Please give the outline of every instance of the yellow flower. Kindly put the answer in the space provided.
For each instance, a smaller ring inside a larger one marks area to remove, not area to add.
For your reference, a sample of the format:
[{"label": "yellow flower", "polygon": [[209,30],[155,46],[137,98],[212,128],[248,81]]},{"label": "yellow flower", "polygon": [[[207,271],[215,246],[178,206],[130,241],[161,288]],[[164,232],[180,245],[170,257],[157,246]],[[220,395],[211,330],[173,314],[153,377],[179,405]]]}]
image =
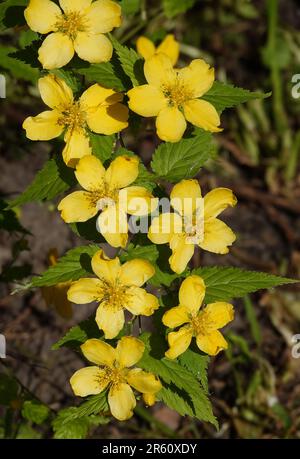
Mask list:
[{"label": "yellow flower", "polygon": [[222,350],[228,347],[227,343],[223,336],[218,330],[233,320],[234,316],[233,306],[225,302],[217,302],[209,304],[202,310],[200,310],[205,294],[206,287],[202,278],[196,275],[193,275],[186,278],[182,283],[179,292],[179,305],[167,311],[162,318],[164,325],[170,328],[174,328],[182,326],[179,330],[168,334],[169,349],[165,354],[169,359],[174,359],[186,351],[190,344],[193,337],[196,337],[196,344],[200,350],[210,355],[216,355]]},{"label": "yellow flower", "polygon": [[[42,295],[48,307],[53,306],[57,312],[60,316],[66,319],[70,319],[73,315],[72,306],[70,302],[67,297],[67,293],[69,288],[70,288],[71,282],[64,282],[53,286],[47,287],[42,287],[41,290]],[[56,249],[50,249],[48,256],[49,265],[54,266],[57,262],[58,254]]]},{"label": "yellow flower", "polygon": [[203,60],[199,59],[193,60],[189,66],[181,69],[173,69],[172,62],[165,54],[156,54],[145,62],[144,67],[144,72],[148,84],[138,86],[128,91],[129,103],[130,109],[140,115],[146,117],[156,117],[156,127],[159,138],[165,141],[172,142],[178,142],[182,138],[187,126],[186,120],[192,124],[208,131],[215,132],[220,131],[220,118],[214,106],[208,102],[199,98],[205,94],[212,86],[214,81],[214,70]]},{"label": "yellow flower", "polygon": [[85,304],[95,301],[100,302],[96,314],[96,319],[99,329],[103,330],[106,339],[114,339],[122,329],[125,321],[124,314],[124,309],[135,315],[141,315],[150,316],[159,306],[158,298],[140,287],[145,283],[154,275],[155,271],[154,267],[148,261],[141,259],[132,259],[121,266],[119,258],[109,259],[101,249],[92,257],[92,269],[99,279],[91,278],[84,278],[74,282],[71,286],[68,292],[68,299],[72,302],[78,304]]},{"label": "yellow flower", "polygon": [[148,236],[151,241],[156,244],[163,244],[168,243],[172,251],[172,255],[169,259],[170,265],[172,270],[179,274],[183,272],[194,253],[194,246],[196,245],[203,249],[214,253],[225,254],[229,251],[228,247],[235,241],[236,237],[232,230],[223,222],[216,217],[228,206],[235,206],[237,201],[231,190],[224,188],[217,188],[211,191],[202,199],[200,185],[197,180],[183,180],[175,185],[171,193],[171,204],[176,213],[163,213],[158,217],[154,218],[148,232]]},{"label": "yellow flower", "polygon": [[143,36],[139,37],[136,43],[137,50],[140,55],[146,60],[150,58],[156,54],[162,53],[168,56],[171,60],[174,67],[178,60],[180,50],[179,49],[179,44],[176,40],[173,34],[168,34],[158,47],[156,48],[152,41],[147,38]]},{"label": "yellow flower", "polygon": [[76,395],[83,397],[100,393],[108,387],[108,402],[112,415],[118,420],[123,421],[132,417],[134,409],[136,405],[136,400],[132,388],[143,394],[145,393],[153,395],[159,391],[162,387],[161,383],[153,374],[146,372],[139,368],[132,368],[141,358],[144,352],[145,346],[141,340],[130,336],[125,336],[119,340],[116,349],[103,341],[96,339],[89,339],[80,347],[84,355],[88,360],[97,365],[80,369],[74,373],[70,380],[71,387]]},{"label": "yellow flower", "polygon": [[74,100],[72,91],[68,85],[61,79],[51,74],[39,79],[38,85],[43,102],[52,109],[45,111],[35,117],[28,117],[23,124],[27,137],[32,140],[49,140],[58,137],[64,132],[66,145],[63,151],[63,157],[66,164],[71,167],[75,167],[78,159],[86,155],[92,154],[92,150],[89,143],[88,128],[95,133],[109,135],[120,131],[128,126],[128,108],[124,105],[120,103],[123,98],[122,94],[114,92],[112,89],[108,89],[96,84],[87,89],[82,95],[78,101]]},{"label": "yellow flower", "polygon": [[52,1],[46,0],[30,0],[29,4],[24,13],[27,23],[32,30],[42,34],[46,34],[50,33],[46,38],[39,50],[39,59],[44,69],[50,69],[61,68],[70,62],[76,52],[80,58],[91,63],[97,63],[106,62],[110,60],[112,56],[113,48],[111,42],[104,34],[121,25],[121,7],[116,3],[110,0],[98,0],[94,2],[91,0],[59,0],[60,7]]},{"label": "yellow flower", "polygon": [[128,239],[128,229],[127,214],[138,216],[143,216],[154,210],[157,205],[157,201],[146,188],[139,186],[127,186],[135,181],[138,175],[138,170],[139,162],[138,157],[120,156],[113,160],[106,171],[100,160],[91,155],[83,158],[78,162],[75,174],[78,181],[85,191],[76,191],[67,196],[59,203],[58,210],[61,211],[61,216],[66,223],[79,222],[84,222],[95,216],[100,211],[102,211],[97,221],[97,227],[108,243],[114,247],[125,247]]}]

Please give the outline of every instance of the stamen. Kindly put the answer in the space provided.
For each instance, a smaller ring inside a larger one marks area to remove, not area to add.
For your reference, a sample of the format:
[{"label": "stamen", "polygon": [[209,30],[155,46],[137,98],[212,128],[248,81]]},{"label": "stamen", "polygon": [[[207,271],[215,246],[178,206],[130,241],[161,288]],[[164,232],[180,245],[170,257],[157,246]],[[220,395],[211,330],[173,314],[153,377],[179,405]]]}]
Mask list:
[{"label": "stamen", "polygon": [[74,11],[76,12],[69,12],[65,14],[59,18],[55,25],[57,31],[62,33],[66,35],[73,41],[75,40],[79,32],[88,32],[88,24],[86,18],[80,12]]},{"label": "stamen", "polygon": [[168,100],[170,106],[178,108],[182,108],[182,107],[184,103],[192,98],[192,93],[189,88],[187,88],[183,81],[178,77],[177,77],[174,83],[166,85],[162,88],[163,91],[165,96]]}]

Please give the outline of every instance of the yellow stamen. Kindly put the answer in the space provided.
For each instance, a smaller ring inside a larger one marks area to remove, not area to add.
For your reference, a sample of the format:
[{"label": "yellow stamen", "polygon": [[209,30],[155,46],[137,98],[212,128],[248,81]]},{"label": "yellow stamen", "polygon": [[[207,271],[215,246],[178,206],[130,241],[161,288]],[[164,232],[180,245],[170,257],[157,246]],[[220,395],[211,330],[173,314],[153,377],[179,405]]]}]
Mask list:
[{"label": "yellow stamen", "polygon": [[58,124],[66,127],[73,130],[80,129],[84,128],[86,123],[86,118],[85,114],[81,109],[79,103],[80,102],[75,102],[63,108],[62,107],[61,116],[58,121]]},{"label": "yellow stamen", "polygon": [[190,91],[179,77],[177,77],[175,81],[169,84],[166,84],[162,89],[166,98],[168,99],[169,105],[173,107],[182,108],[182,107],[184,103],[192,98],[192,92]]},{"label": "yellow stamen", "polygon": [[87,22],[84,16],[80,12],[74,11],[76,12],[69,12],[65,14],[57,21],[56,26],[56,30],[68,36],[71,40],[75,40],[79,32],[87,32],[88,28]]}]

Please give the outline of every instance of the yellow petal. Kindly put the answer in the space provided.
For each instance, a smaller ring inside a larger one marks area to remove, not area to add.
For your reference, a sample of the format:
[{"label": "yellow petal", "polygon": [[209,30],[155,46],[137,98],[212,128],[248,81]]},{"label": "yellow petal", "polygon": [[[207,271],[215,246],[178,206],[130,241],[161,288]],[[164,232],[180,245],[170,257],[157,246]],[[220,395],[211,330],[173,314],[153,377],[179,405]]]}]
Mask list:
[{"label": "yellow petal", "polygon": [[156,54],[146,61],[144,65],[144,72],[147,82],[151,85],[160,88],[166,84],[170,84],[176,80],[176,73],[173,67],[172,62],[170,58],[164,54]]},{"label": "yellow petal", "polygon": [[146,37],[142,36],[141,36],[137,39],[136,44],[137,51],[145,60],[148,59],[154,55],[156,50],[154,45],[153,42]]},{"label": "yellow petal", "polygon": [[74,42],[74,46],[75,50],[80,58],[93,64],[107,62],[111,59],[113,51],[113,47],[109,39],[105,35],[101,34],[91,34],[84,32],[79,32]]},{"label": "yellow petal", "polygon": [[55,108],[60,109],[69,105],[73,102],[73,93],[69,86],[65,82],[65,81],[49,73],[48,75],[39,79],[38,84],[40,94],[42,99],[46,105],[53,109]]},{"label": "yellow petal", "polygon": [[145,283],[155,274],[155,269],[151,263],[144,259],[133,259],[123,264],[120,270],[118,278],[120,283],[124,285],[141,287]]},{"label": "yellow petal", "polygon": [[42,65],[44,69],[53,69],[60,68],[64,66],[70,62],[74,55],[74,48],[73,43],[69,37],[59,32],[55,32],[47,36],[42,45],[39,49],[38,54],[38,58]]},{"label": "yellow petal", "polygon": [[169,33],[158,47],[156,51],[158,53],[163,53],[167,55],[171,60],[172,61],[172,65],[175,66],[178,60],[179,56],[179,44],[175,39],[174,35]]},{"label": "yellow petal", "polygon": [[198,245],[203,249],[214,253],[223,254],[227,254],[229,251],[228,247],[231,246],[236,239],[236,237],[232,230],[223,222],[216,218],[204,222],[204,240]]},{"label": "yellow petal", "polygon": [[100,279],[111,284],[115,283],[118,277],[120,269],[120,263],[119,258],[110,259],[109,256],[108,258],[102,249],[97,251],[93,257],[91,263],[93,271]]},{"label": "yellow petal", "polygon": [[136,113],[142,116],[147,117],[157,116],[161,110],[167,106],[167,100],[164,95],[162,91],[157,87],[146,84],[144,85],[138,86],[130,90],[129,90],[127,94],[129,98],[128,105],[131,110]]},{"label": "yellow petal", "polygon": [[96,366],[91,366],[84,368],[80,369],[74,373],[70,380],[71,387],[75,395],[82,397],[99,394],[101,392],[107,387],[109,381],[104,378],[105,374],[105,371]]},{"label": "yellow petal", "polygon": [[75,167],[80,159],[85,156],[92,154],[92,149],[90,145],[89,137],[84,129],[80,129],[76,130],[67,130],[65,137],[66,144],[64,148],[62,153],[64,161],[68,167]]},{"label": "yellow petal", "polygon": [[154,405],[156,401],[156,397],[155,394],[151,393],[147,394],[144,393],[142,397],[144,402],[146,405],[147,406],[152,406]]},{"label": "yellow petal", "polygon": [[78,12],[82,12],[82,10],[89,7],[91,3],[92,0],[59,0],[60,5],[63,10],[65,13],[69,12],[73,12],[77,11]]},{"label": "yellow petal", "polygon": [[229,206],[233,207],[237,204],[237,199],[231,190],[226,188],[216,188],[207,193],[204,199],[204,209],[205,219],[214,218],[216,217]]},{"label": "yellow petal", "polygon": [[121,368],[130,367],[136,364],[141,358],[144,352],[145,348],[144,343],[140,340],[134,337],[130,336],[123,336],[118,342],[116,349],[116,360]]},{"label": "yellow petal", "polygon": [[206,287],[203,279],[199,276],[195,275],[191,275],[186,278],[182,283],[179,292],[179,299],[180,305],[184,306],[192,315],[196,315],[198,312],[201,306],[205,296]]},{"label": "yellow petal", "polygon": [[127,156],[119,156],[112,161],[109,167],[106,172],[105,180],[109,187],[113,189],[118,189],[126,187],[135,181],[138,176],[139,172],[139,159],[135,156],[131,157]]},{"label": "yellow petal", "polygon": [[116,352],[114,348],[107,343],[102,340],[96,339],[88,339],[85,343],[81,345],[81,350],[86,359],[93,363],[101,366],[102,365],[112,367],[116,358]]},{"label": "yellow petal", "polygon": [[128,238],[128,228],[127,217],[126,213],[120,210],[118,206],[113,205],[102,211],[97,220],[97,229],[111,246],[116,248],[120,247],[125,248],[127,244]]},{"label": "yellow petal", "polygon": [[122,329],[124,325],[125,318],[124,317],[124,313],[123,309],[115,310],[114,307],[109,304],[109,302],[104,302],[100,304],[97,310],[95,319],[99,329],[103,330],[106,339],[112,339],[116,337]]},{"label": "yellow petal", "polygon": [[162,318],[162,321],[164,325],[170,328],[175,328],[184,324],[190,322],[190,318],[189,318],[187,309],[180,305],[172,308],[165,313]]},{"label": "yellow petal", "polygon": [[132,390],[128,384],[124,383],[119,383],[112,386],[109,391],[108,398],[108,402],[110,407],[111,413],[114,417],[120,421],[124,421],[132,417],[133,413],[133,409],[134,409],[136,405],[136,401]]},{"label": "yellow petal", "polygon": [[126,294],[126,302],[124,302],[124,307],[130,312],[134,315],[139,315],[150,316],[159,308],[159,304],[158,300],[156,296],[147,292],[143,289],[139,287],[130,287]]},{"label": "yellow petal", "polygon": [[186,123],[185,119],[183,115],[178,108],[174,107],[167,107],[160,111],[157,117],[156,122],[157,134],[160,139],[165,141],[174,143],[180,141],[186,129]]},{"label": "yellow petal", "polygon": [[77,164],[75,174],[77,179],[79,183],[85,190],[92,191],[101,190],[103,186],[104,182],[105,169],[99,159],[92,155],[83,157]]},{"label": "yellow petal", "polygon": [[208,91],[212,86],[215,78],[214,69],[209,66],[204,60],[200,59],[196,59],[191,62],[189,66],[179,70],[178,73],[179,77],[183,80],[183,82],[193,94],[194,98],[200,97]]},{"label": "yellow petal", "polygon": [[129,113],[128,108],[124,105],[120,103],[116,103],[109,106],[101,106],[95,110],[87,113],[87,123],[90,129],[94,132],[99,134],[110,135],[121,131],[128,126],[128,119]]},{"label": "yellow petal", "polygon": [[214,331],[209,334],[205,335],[198,335],[196,338],[196,342],[198,347],[201,351],[210,355],[216,355],[221,351],[227,349],[228,345],[222,334],[218,331]]},{"label": "yellow petal", "polygon": [[63,126],[59,125],[58,121],[60,117],[60,113],[55,110],[50,111],[45,111],[34,117],[29,117],[25,119],[23,123],[23,127],[26,131],[26,136],[31,140],[50,140],[59,136],[60,136],[63,131]]},{"label": "yellow petal", "polygon": [[157,207],[158,203],[158,199],[153,197],[150,191],[143,187],[139,186],[131,186],[122,189],[119,193],[119,204],[122,209],[128,214],[136,216],[144,216],[148,214],[153,212]]},{"label": "yellow petal", "polygon": [[190,123],[207,131],[214,132],[219,132],[223,129],[219,128],[220,124],[220,118],[214,106],[207,101],[203,100],[194,99],[184,103],[183,107],[185,117]]},{"label": "yellow petal", "polygon": [[234,310],[232,305],[228,303],[224,302],[214,302],[207,305],[203,312],[203,314],[212,325],[217,329],[222,328],[234,319]]},{"label": "yellow petal", "polygon": [[127,381],[133,388],[142,393],[150,394],[150,393],[154,394],[161,390],[162,386],[159,380],[151,373],[149,373],[138,368],[136,368],[129,371],[127,375]]},{"label": "yellow petal", "polygon": [[68,300],[76,304],[85,304],[90,303],[97,300],[100,301],[103,297],[103,283],[99,279],[91,278],[83,278],[79,280],[74,282],[73,282],[68,291]]},{"label": "yellow petal", "polygon": [[194,244],[186,242],[186,238],[185,234],[176,234],[171,238],[170,243],[170,247],[172,251],[172,255],[169,259],[170,266],[172,270],[178,274],[181,274],[186,268],[194,253]]},{"label": "yellow petal", "polygon": [[197,208],[199,208],[202,201],[201,198],[201,190],[198,181],[199,180],[191,179],[189,180],[183,180],[174,186],[170,195],[172,207],[179,213],[182,215],[193,215]]},{"label": "yellow petal", "polygon": [[181,328],[176,332],[169,333],[167,337],[169,345],[169,349],[165,354],[167,358],[174,359],[176,358],[187,350],[191,342],[193,333],[192,329],[189,325]]},{"label": "yellow petal", "polygon": [[55,25],[62,15],[60,8],[54,2],[46,0],[30,0],[28,7],[25,9],[24,14],[26,21],[29,26],[31,30],[42,34],[46,34],[55,30]]},{"label": "yellow petal", "polygon": [[98,0],[93,2],[89,9],[85,13],[85,18],[88,22],[89,26],[89,30],[94,33],[105,33],[109,32],[114,28],[120,26],[122,21],[121,14],[121,7],[116,2],[108,0]]},{"label": "yellow petal", "polygon": [[58,209],[61,213],[61,218],[67,223],[80,222],[84,222],[90,219],[95,216],[98,212],[96,206],[91,203],[90,193],[83,191],[76,191],[63,198],[59,204]]},{"label": "yellow petal", "polygon": [[89,109],[92,114],[93,110],[99,106],[99,105],[103,105],[108,106],[118,102],[122,101],[123,95],[114,91],[113,89],[106,88],[98,84],[94,84],[87,89],[80,97],[80,104],[82,111],[88,111]]},{"label": "yellow petal", "polygon": [[162,244],[169,243],[174,234],[180,234],[183,230],[183,223],[182,219],[178,214],[172,213],[164,213],[153,219],[148,233],[148,238],[155,244]]}]

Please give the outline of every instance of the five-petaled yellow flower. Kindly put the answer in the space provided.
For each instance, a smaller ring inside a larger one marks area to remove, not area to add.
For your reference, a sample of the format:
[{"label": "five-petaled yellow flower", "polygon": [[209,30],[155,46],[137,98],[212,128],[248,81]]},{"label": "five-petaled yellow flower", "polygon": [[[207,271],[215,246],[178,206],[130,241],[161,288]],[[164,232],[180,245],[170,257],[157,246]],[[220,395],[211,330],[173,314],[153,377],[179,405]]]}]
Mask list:
[{"label": "five-petaled yellow flower", "polygon": [[91,366],[80,369],[74,373],[70,380],[71,387],[76,395],[83,397],[90,395],[97,394],[108,388],[108,402],[111,413],[114,417],[121,421],[129,419],[133,414],[133,410],[136,405],[136,400],[132,388],[143,394],[152,397],[163,387],[160,382],[154,375],[136,367],[132,368],[142,357],[145,347],[143,342],[135,337],[125,336],[119,340],[116,349],[103,341],[96,339],[89,339],[80,347],[85,357],[97,366]]},{"label": "five-petaled yellow flower", "polygon": [[171,204],[176,213],[163,213],[158,217],[154,218],[148,232],[148,236],[151,241],[156,244],[163,244],[168,243],[172,251],[172,255],[169,259],[171,269],[175,272],[179,274],[183,272],[194,253],[194,246],[196,245],[203,249],[214,253],[225,254],[229,251],[228,247],[235,241],[236,237],[232,230],[223,222],[216,217],[228,206],[235,206],[237,200],[231,190],[224,188],[217,188],[211,191],[202,199],[201,190],[198,181],[192,179],[190,180],[183,180],[174,186],[171,193]]},{"label": "five-petaled yellow flower", "polygon": [[99,278],[84,278],[74,282],[71,286],[68,292],[68,299],[72,302],[78,304],[84,304],[96,301],[100,303],[96,313],[96,319],[99,329],[103,330],[106,339],[114,339],[122,329],[125,321],[124,314],[124,309],[135,315],[141,315],[150,316],[160,306],[157,297],[149,293],[141,287],[155,274],[155,270],[151,263],[143,259],[133,259],[121,265],[118,258],[111,259],[106,256],[103,250],[99,250],[92,258],[92,270]]},{"label": "five-petaled yellow flower", "polygon": [[233,306],[225,302],[217,302],[209,304],[202,310],[200,309],[205,295],[206,288],[203,279],[199,276],[195,275],[191,275],[182,282],[179,292],[179,306],[172,308],[165,313],[162,320],[165,325],[170,328],[182,327],[177,331],[168,333],[169,350],[165,354],[168,358],[173,359],[184,353],[189,346],[193,337],[195,337],[198,348],[205,353],[212,355],[216,355],[222,350],[227,348],[227,343],[223,336],[218,330],[233,320],[234,316]]},{"label": "five-petaled yellow flower", "polygon": [[158,47],[155,47],[154,43],[146,37],[142,36],[137,39],[136,45],[138,53],[146,60],[150,58],[156,54],[162,53],[168,56],[171,60],[174,67],[178,60],[180,50],[179,48],[179,44],[176,40],[173,34],[168,34],[161,43]]},{"label": "five-petaled yellow flower", "polygon": [[90,155],[83,158],[77,163],[75,175],[78,181],[85,191],[75,191],[64,198],[58,205],[58,210],[61,211],[61,216],[66,223],[79,222],[84,222],[92,218],[100,211],[102,211],[97,220],[97,227],[108,243],[114,247],[125,247],[128,240],[128,227],[127,214],[137,216],[143,216],[153,211],[157,205],[157,201],[146,188],[139,186],[128,186],[135,181],[138,175],[139,159],[136,157],[120,156],[113,160],[106,171],[100,160],[94,156]]},{"label": "five-petaled yellow flower", "polygon": [[89,141],[88,128],[95,133],[109,135],[120,131],[128,126],[128,108],[124,105],[120,103],[123,98],[122,94],[114,92],[112,89],[108,89],[96,84],[87,89],[81,96],[79,100],[74,100],[72,91],[68,85],[61,79],[51,74],[39,79],[38,85],[41,96],[44,102],[51,110],[45,111],[34,117],[28,117],[23,124],[27,137],[32,140],[49,140],[57,137],[64,133],[64,138],[66,145],[63,151],[63,158],[66,164],[71,167],[75,167],[78,159],[86,155],[93,154]]},{"label": "five-petaled yellow flower", "polygon": [[46,38],[39,50],[39,59],[44,69],[54,69],[63,67],[70,62],[76,52],[80,58],[91,63],[97,63],[106,62],[110,60],[112,56],[113,48],[111,42],[104,34],[121,25],[121,6],[110,0],[98,0],[94,2],[91,0],[59,0],[60,7],[55,3],[49,0],[30,0],[29,4],[24,13],[27,23],[32,30],[42,34],[46,34],[51,33]]},{"label": "five-petaled yellow flower", "polygon": [[186,120],[198,127],[213,132],[219,132],[220,118],[214,106],[201,98],[212,86],[214,81],[214,70],[204,60],[198,59],[192,61],[189,66],[181,69],[174,69],[170,58],[163,53],[155,55],[144,63],[144,73],[148,84],[138,86],[128,91],[130,109],[140,115],[146,117],[156,117],[156,126],[158,138],[170,142],[178,142],[182,138],[187,126]]},{"label": "five-petaled yellow flower", "polygon": [[[48,307],[53,306],[58,314],[64,319],[68,319],[72,318],[73,314],[72,306],[70,301],[68,300],[67,295],[68,289],[70,288],[71,282],[68,281],[57,284],[53,286],[43,287],[41,289],[42,296],[46,303]],[[58,257],[57,249],[50,249],[48,256],[49,265],[52,266],[56,265]]]}]

